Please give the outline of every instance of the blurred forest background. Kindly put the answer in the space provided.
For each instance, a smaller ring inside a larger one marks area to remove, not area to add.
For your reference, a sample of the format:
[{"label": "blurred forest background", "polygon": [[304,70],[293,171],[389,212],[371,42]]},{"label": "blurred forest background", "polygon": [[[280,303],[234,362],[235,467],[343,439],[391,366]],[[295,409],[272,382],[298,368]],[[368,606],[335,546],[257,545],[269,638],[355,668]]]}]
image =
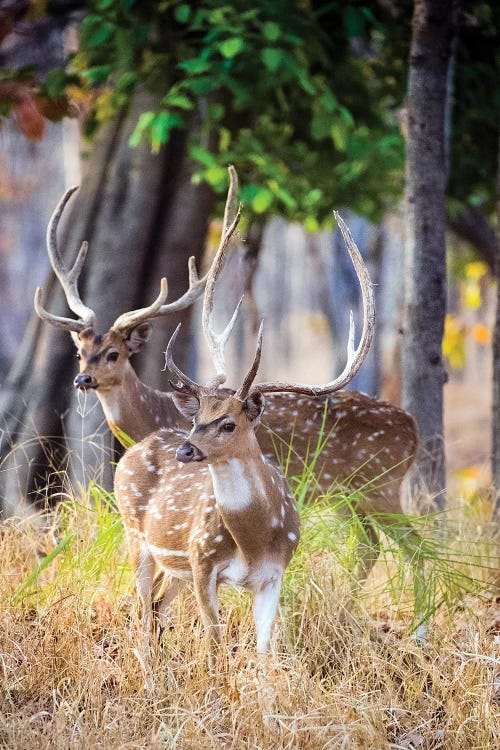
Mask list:
[{"label": "blurred forest background", "polygon": [[[172,301],[187,288],[187,259],[192,254],[204,268],[219,242],[228,164],[236,165],[244,214],[218,310],[222,322],[244,289],[249,291],[229,361],[232,380],[236,384],[253,348],[256,319],[266,318],[262,377],[324,382],[343,368],[350,308],[358,307],[358,286],[331,212],[340,209],[365,257],[377,291],[377,337],[369,360],[350,387],[398,403],[412,365],[401,365],[401,344],[412,323],[405,292],[415,279],[409,259],[408,204],[404,202],[406,148],[411,147],[411,65],[418,67],[418,54],[409,55],[417,34],[418,12],[426,3],[402,0],[370,2],[204,2],[111,0],[4,1],[0,3],[0,378],[1,494],[9,510],[35,489],[45,486],[54,468],[53,453],[66,445],[82,459],[72,469],[74,479],[86,479],[103,466],[101,449],[113,444],[94,394],[83,397],[71,385],[78,368],[70,336],[43,323],[32,313],[35,286],[43,286],[45,308],[67,316],[64,298],[50,271],[45,245],[45,227],[60,196],[69,185],[82,185],[64,215],[60,246],[65,257],[73,257],[84,239],[91,246],[80,286],[83,300],[94,309],[103,332],[121,312],[148,304],[157,296],[160,276],[167,276]],[[444,327],[442,364],[450,377],[444,389],[447,479],[453,502],[491,484],[493,415],[492,346],[496,306],[495,264],[500,253],[495,230],[495,207],[498,199],[500,7],[497,2],[433,3],[449,47],[443,98],[431,88],[419,97],[424,108],[436,101],[444,110],[440,163],[435,164],[446,192],[446,315],[441,322],[423,297],[417,302]],[[179,340],[178,363],[202,377],[208,371],[199,330],[200,309],[167,320],[156,321],[153,339],[133,364],[147,384],[166,390],[162,351],[175,325],[183,319],[184,336]],[[408,391],[402,404],[419,418]],[[425,230],[440,235],[431,219]]]}]

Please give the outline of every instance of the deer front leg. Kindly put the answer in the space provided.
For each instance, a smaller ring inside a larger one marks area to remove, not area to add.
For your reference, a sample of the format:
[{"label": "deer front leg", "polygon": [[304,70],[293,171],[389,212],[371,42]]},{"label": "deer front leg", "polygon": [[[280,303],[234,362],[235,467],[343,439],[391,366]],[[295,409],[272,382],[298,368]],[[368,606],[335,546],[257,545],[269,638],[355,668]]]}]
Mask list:
[{"label": "deer front leg", "polygon": [[282,572],[264,583],[260,589],[255,593],[254,602],[254,619],[256,628],[257,644],[257,651],[260,656],[265,656],[268,651],[271,638],[272,628],[276,615],[282,583]]}]

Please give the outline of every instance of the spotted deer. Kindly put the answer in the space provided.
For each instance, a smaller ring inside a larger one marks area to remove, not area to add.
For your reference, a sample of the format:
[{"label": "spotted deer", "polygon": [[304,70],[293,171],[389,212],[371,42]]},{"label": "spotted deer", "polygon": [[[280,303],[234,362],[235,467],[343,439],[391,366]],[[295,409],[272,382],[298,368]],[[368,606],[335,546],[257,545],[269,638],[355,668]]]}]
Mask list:
[{"label": "spotted deer", "polygon": [[[391,404],[351,391],[331,392],[307,385],[302,392],[267,391],[265,413],[257,437],[264,454],[286,467],[288,476],[301,476],[311,463],[311,456],[315,454],[311,499],[342,486],[352,493],[355,503],[350,507],[360,518],[370,543],[360,545],[356,575],[360,580],[366,577],[376,559],[379,542],[377,529],[370,521],[370,514],[382,514],[379,522],[390,521],[392,515],[401,513],[401,484],[413,461],[418,445],[416,422],[408,413]],[[160,392],[149,387],[137,377],[129,358],[144,345],[149,336],[151,319],[183,309],[203,292],[206,277],[198,281],[193,262],[190,262],[190,288],[180,299],[167,305],[163,303],[121,315],[106,333],[100,334],[96,328],[95,313],[82,302],[78,290],[78,279],[87,249],[84,245],[71,271],[65,268],[56,240],[57,224],[74,188],[63,196],[50,221],[47,232],[47,247],[51,264],[65,292],[69,307],[78,316],[78,320],[53,316],[42,307],[40,288],[36,292],[35,309],[43,320],[72,332],[80,363],[80,371],[75,380],[75,386],[83,390],[94,389],[102,405],[110,429],[117,435],[124,433],[137,442],[159,427],[175,427],[187,424],[175,409],[170,392]],[[231,184],[227,199],[222,242],[230,230],[229,219],[237,188],[236,172],[230,170]],[[348,249],[356,246],[345,225],[339,222]]]},{"label": "spotted deer", "polygon": [[[202,323],[217,375],[204,387],[184,374],[175,364],[172,351],[179,330],[178,326],[166,349],[166,365],[174,376],[174,403],[184,416],[193,422],[192,431],[175,452],[178,462],[192,465],[189,473],[177,472],[177,481],[171,482],[174,471],[170,457],[179,434],[165,429],[154,433],[127,451],[118,464],[115,479],[115,491],[127,533],[130,557],[134,568],[146,632],[151,628],[156,570],[163,571],[170,579],[160,606],[163,615],[179,587],[178,580],[191,580],[204,625],[217,643],[220,639],[217,588],[223,582],[241,586],[253,592],[258,654],[266,654],[278,603],[283,573],[297,546],[299,535],[299,518],[292,494],[283,475],[263,454],[255,433],[264,409],[264,393],[279,390],[310,393],[310,387],[303,384],[273,382],[254,384],[260,360],[262,344],[262,324],[259,333],[254,361],[242,384],[235,393],[222,395],[217,391],[226,380],[224,348],[235,321],[241,302],[224,331],[217,336],[211,324],[215,286],[225,261],[225,247],[221,248],[208,274],[204,298]],[[358,347],[354,349],[354,324],[351,316],[347,363],[340,376],[319,390],[326,393],[342,388],[354,377],[367,355],[373,336],[374,312],[372,286],[357,247],[350,247],[349,251],[362,285],[364,306],[363,332]],[[207,463],[213,490],[200,467]]]}]

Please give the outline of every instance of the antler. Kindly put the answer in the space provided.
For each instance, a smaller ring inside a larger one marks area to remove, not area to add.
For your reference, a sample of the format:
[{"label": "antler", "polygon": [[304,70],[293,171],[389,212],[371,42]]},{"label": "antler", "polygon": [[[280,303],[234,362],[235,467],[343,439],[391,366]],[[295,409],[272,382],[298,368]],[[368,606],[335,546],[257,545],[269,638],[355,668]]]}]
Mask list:
[{"label": "antler", "polygon": [[334,210],[334,215],[339,226],[361,287],[363,310],[363,328],[360,342],[356,350],[354,346],[354,339],[355,335],[353,313],[350,314],[350,326],[347,350],[347,363],[341,374],[334,380],[324,385],[316,386],[299,383],[268,382],[256,384],[253,388],[262,392],[292,392],[315,396],[326,395],[339,390],[344,387],[352,380],[363,364],[368,354],[374,336],[375,308],[373,288],[366,266],[346,224],[338,213]]},{"label": "antler", "polygon": [[230,225],[229,224],[230,218],[234,210],[238,188],[238,181],[236,171],[233,166],[229,166],[230,184],[225,210],[221,242],[208,272],[203,305],[202,320],[203,331],[215,366],[216,375],[207,387],[215,389],[227,380],[224,349],[235,323],[243,298],[240,299],[228,324],[220,334],[215,333],[212,326],[212,320],[214,301],[215,287],[224,266],[227,248],[230,240],[240,220],[241,214],[241,207],[240,205]]},{"label": "antler", "polygon": [[256,350],[252,365],[242,384],[235,394],[236,398],[242,401],[246,398],[256,377],[261,358],[263,331],[264,322],[262,320],[258,332]]},{"label": "antler", "polygon": [[[42,289],[37,287],[34,302],[35,310],[39,317],[57,327],[79,333],[86,328],[95,327],[95,311],[83,304],[78,291],[78,280],[88,251],[88,242],[83,242],[75,262],[71,270],[67,270],[57,247],[56,234],[59,220],[65,207],[71,196],[79,188],[75,186],[67,190],[60,200],[50,219],[47,230],[47,247],[50,263],[65,293],[69,308],[78,316],[77,320],[51,314],[42,305]],[[200,280],[198,276],[194,257],[190,257],[188,262],[189,288],[180,298],[168,304],[165,304],[168,294],[167,279],[162,278],[160,284],[160,292],[157,298],[150,306],[126,312],[120,315],[111,326],[111,330],[125,335],[141,323],[158,317],[181,311],[189,307],[204,291],[208,277],[208,273]],[[231,235],[227,231],[227,217],[233,212],[238,183],[235,169],[230,166],[230,186],[226,202],[223,237],[227,234],[227,242]]]},{"label": "antler", "polygon": [[234,326],[243,298],[240,299],[234,312],[225,329],[219,334],[215,333],[211,326],[211,319],[213,311],[215,287],[224,266],[227,248],[241,217],[241,207],[240,205],[230,225],[229,221],[234,209],[238,187],[238,181],[236,171],[232,165],[229,166],[230,184],[226,202],[221,241],[206,277],[206,282],[202,318],[203,330],[216,370],[216,376],[205,386],[197,383],[180,371],[173,361],[172,351],[179,329],[179,325],[170,340],[165,353],[166,358],[165,363],[167,368],[175,375],[185,388],[198,395],[213,393],[227,378],[225,370],[224,347]]},{"label": "antler", "polygon": [[57,229],[60,218],[67,203],[72,194],[77,190],[78,185],[67,190],[62,197],[52,215],[47,228],[47,249],[50,263],[64,291],[69,308],[78,316],[78,320],[52,315],[41,304],[42,289],[37,286],[34,303],[35,310],[39,317],[57,327],[79,332],[94,325],[95,321],[95,311],[83,304],[78,291],[78,281],[86,256],[88,248],[87,242],[83,242],[72,268],[68,270],[65,266],[57,246]]},{"label": "antler", "polygon": [[[206,287],[210,271],[200,280],[198,276],[194,255],[188,260],[189,282],[189,288],[180,298],[168,304],[164,304],[168,294],[159,302],[161,296],[149,307],[122,314],[113,324],[111,329],[117,332],[125,333],[142,322],[158,317],[181,311],[192,305],[195,300],[202,295]],[[230,179],[230,184],[226,201],[221,246],[225,240],[224,250],[227,245],[238,222],[228,229],[227,225],[229,216],[234,212],[234,206],[238,189],[238,180],[235,168],[231,164],[228,168]]]}]

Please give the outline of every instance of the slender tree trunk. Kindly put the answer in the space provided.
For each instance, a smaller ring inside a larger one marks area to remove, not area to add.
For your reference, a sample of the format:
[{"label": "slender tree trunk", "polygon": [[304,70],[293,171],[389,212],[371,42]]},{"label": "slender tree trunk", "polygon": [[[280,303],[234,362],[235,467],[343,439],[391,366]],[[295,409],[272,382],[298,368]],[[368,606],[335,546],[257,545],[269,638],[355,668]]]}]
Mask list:
[{"label": "slender tree trunk", "polygon": [[443,506],[446,479],[443,434],[443,388],[446,378],[441,348],[446,308],[446,211],[445,198],[448,168],[448,124],[454,44],[456,34],[457,0],[415,0],[408,86],[408,133],[406,153],[407,232],[406,249],[407,259],[406,282],[406,319],[403,359],[403,406],[416,417],[420,434],[420,450],[417,458],[415,479],[422,488],[435,495],[437,504]]},{"label": "slender tree trunk", "polygon": [[495,494],[494,516],[498,518],[500,514],[500,137],[499,140],[498,160],[497,169],[497,239],[495,257],[495,272],[497,287],[497,302],[493,344],[493,410],[492,417],[493,439],[492,466],[492,477]]}]

